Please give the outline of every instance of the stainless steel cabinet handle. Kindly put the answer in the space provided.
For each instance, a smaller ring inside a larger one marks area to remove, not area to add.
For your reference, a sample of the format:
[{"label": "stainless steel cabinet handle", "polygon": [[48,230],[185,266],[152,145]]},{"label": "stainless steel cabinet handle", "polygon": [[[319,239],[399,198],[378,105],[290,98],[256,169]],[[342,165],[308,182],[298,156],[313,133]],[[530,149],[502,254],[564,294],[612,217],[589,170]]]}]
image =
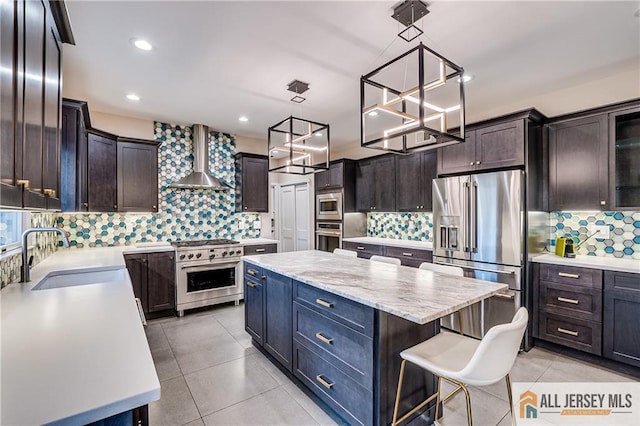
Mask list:
[{"label": "stainless steel cabinet handle", "polygon": [[263,248],[258,248],[260,249],[256,249],[255,252],[258,253],[265,252],[265,249]]},{"label": "stainless steel cabinet handle", "polygon": [[315,333],[316,338],[327,344],[332,344],[334,339],[326,337],[320,332],[316,332],[318,333]]},{"label": "stainless steel cabinet handle", "polygon": [[412,253],[404,252],[403,251],[402,255],[408,257],[412,257],[413,255]]},{"label": "stainless steel cabinet handle", "polygon": [[247,285],[250,287],[255,288],[256,286],[257,285],[249,281],[247,281]]},{"label": "stainless steel cabinet handle", "polygon": [[334,383],[329,382],[325,380],[322,376],[323,375],[317,375],[316,378],[317,381],[321,384],[328,389],[332,389],[332,388],[334,385]]},{"label": "stainless steel cabinet handle", "polygon": [[607,202],[603,200],[601,202],[600,200],[600,205],[604,206],[605,204],[606,206]]},{"label": "stainless steel cabinet handle", "polygon": [[470,162],[469,164],[470,166],[474,165],[474,162]]},{"label": "stainless steel cabinet handle", "polygon": [[560,272],[559,271],[558,276],[569,278],[572,278],[577,279],[581,276],[578,274],[574,274],[562,272]]},{"label": "stainless steel cabinet handle", "polygon": [[25,189],[29,189],[30,183],[30,181],[25,179],[19,179],[17,180],[16,181],[16,185],[25,187],[23,188]]},{"label": "stainless steel cabinet handle", "polygon": [[481,164],[481,161],[475,161],[477,162],[474,164],[479,165]]},{"label": "stainless steel cabinet handle", "polygon": [[557,299],[558,301],[567,303],[576,304],[576,305],[579,304],[579,301],[575,299],[570,299],[562,297],[557,297]]},{"label": "stainless steel cabinet handle", "polygon": [[515,299],[515,295],[511,295],[506,293],[498,293],[494,296],[505,299],[513,300]]},{"label": "stainless steel cabinet handle", "polygon": [[361,246],[357,246],[356,249],[359,250],[365,250],[365,247]]},{"label": "stainless steel cabinet handle", "polygon": [[257,275],[257,271],[250,269],[248,269],[247,272],[249,275],[255,276]]},{"label": "stainless steel cabinet handle", "polygon": [[578,336],[578,332],[569,330],[562,328],[558,327],[557,330],[558,332],[576,337]]},{"label": "stainless steel cabinet handle", "polygon": [[333,304],[332,302],[328,302],[322,299],[318,298],[316,299],[316,303],[322,306],[329,308],[333,308]]}]

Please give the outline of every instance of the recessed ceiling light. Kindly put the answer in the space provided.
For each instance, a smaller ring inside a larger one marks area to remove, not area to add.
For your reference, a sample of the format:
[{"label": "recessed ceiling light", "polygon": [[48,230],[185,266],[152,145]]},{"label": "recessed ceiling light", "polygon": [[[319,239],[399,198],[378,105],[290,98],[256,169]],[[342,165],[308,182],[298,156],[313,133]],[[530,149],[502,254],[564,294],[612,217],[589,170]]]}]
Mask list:
[{"label": "recessed ceiling light", "polygon": [[461,82],[461,80],[466,83],[473,79],[473,76],[471,75],[466,75],[466,74],[462,76],[462,79],[460,78],[457,79],[457,82]]},{"label": "recessed ceiling light", "polygon": [[241,116],[237,119],[242,122],[247,122],[248,120],[249,119],[245,116]]},{"label": "recessed ceiling light", "polygon": [[128,94],[127,93],[126,98],[132,101],[139,101],[140,99],[140,97],[138,95],[134,94]]},{"label": "recessed ceiling light", "polygon": [[141,39],[133,39],[133,44],[138,48],[142,50],[149,51],[153,49],[153,47],[148,41]]},{"label": "recessed ceiling light", "polygon": [[321,137],[323,134],[320,132],[316,132],[314,135],[317,137]]},{"label": "recessed ceiling light", "polygon": [[378,112],[374,110],[374,111],[369,112],[368,115],[373,117],[378,115]]}]

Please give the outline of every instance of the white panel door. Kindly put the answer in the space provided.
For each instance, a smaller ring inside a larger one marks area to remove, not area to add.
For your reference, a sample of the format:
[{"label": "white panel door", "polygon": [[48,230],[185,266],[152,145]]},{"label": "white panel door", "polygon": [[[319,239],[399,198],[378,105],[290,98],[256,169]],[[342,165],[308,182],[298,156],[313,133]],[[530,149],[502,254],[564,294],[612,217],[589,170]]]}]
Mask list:
[{"label": "white panel door", "polygon": [[295,224],[296,228],[295,232],[296,248],[297,251],[311,249],[309,239],[309,195],[308,186],[305,184],[295,186],[295,202],[296,206],[295,211]]},{"label": "white panel door", "polygon": [[280,196],[280,226],[281,252],[296,251],[295,242],[295,223],[296,209],[295,188],[293,185],[281,187]]}]

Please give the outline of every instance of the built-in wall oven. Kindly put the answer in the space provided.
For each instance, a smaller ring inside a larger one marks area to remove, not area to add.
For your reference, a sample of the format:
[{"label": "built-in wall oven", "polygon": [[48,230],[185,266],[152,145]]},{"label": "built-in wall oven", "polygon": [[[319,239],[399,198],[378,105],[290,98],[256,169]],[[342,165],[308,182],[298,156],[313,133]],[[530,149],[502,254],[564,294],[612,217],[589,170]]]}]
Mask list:
[{"label": "built-in wall oven", "polygon": [[333,252],[334,248],[342,248],[342,222],[316,222],[316,249],[322,251]]},{"label": "built-in wall oven", "polygon": [[176,309],[179,316],[183,316],[185,310],[210,305],[232,301],[238,302],[243,296],[243,288],[239,279],[239,263],[244,249],[233,240],[198,240],[173,243],[176,247]]},{"label": "built-in wall oven", "polygon": [[342,192],[333,192],[331,193],[316,194],[316,221],[329,220],[343,220],[343,197]]}]

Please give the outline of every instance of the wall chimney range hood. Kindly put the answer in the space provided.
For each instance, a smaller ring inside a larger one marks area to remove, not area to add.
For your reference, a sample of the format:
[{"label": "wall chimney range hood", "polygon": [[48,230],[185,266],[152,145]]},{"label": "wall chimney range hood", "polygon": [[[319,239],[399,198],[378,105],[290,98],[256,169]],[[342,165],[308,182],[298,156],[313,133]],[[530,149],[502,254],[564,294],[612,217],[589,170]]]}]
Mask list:
[{"label": "wall chimney range hood", "polygon": [[209,131],[208,127],[200,124],[194,124],[192,137],[193,143],[193,172],[175,182],[169,184],[169,188],[196,189],[226,190],[232,187],[230,185],[209,174]]}]

